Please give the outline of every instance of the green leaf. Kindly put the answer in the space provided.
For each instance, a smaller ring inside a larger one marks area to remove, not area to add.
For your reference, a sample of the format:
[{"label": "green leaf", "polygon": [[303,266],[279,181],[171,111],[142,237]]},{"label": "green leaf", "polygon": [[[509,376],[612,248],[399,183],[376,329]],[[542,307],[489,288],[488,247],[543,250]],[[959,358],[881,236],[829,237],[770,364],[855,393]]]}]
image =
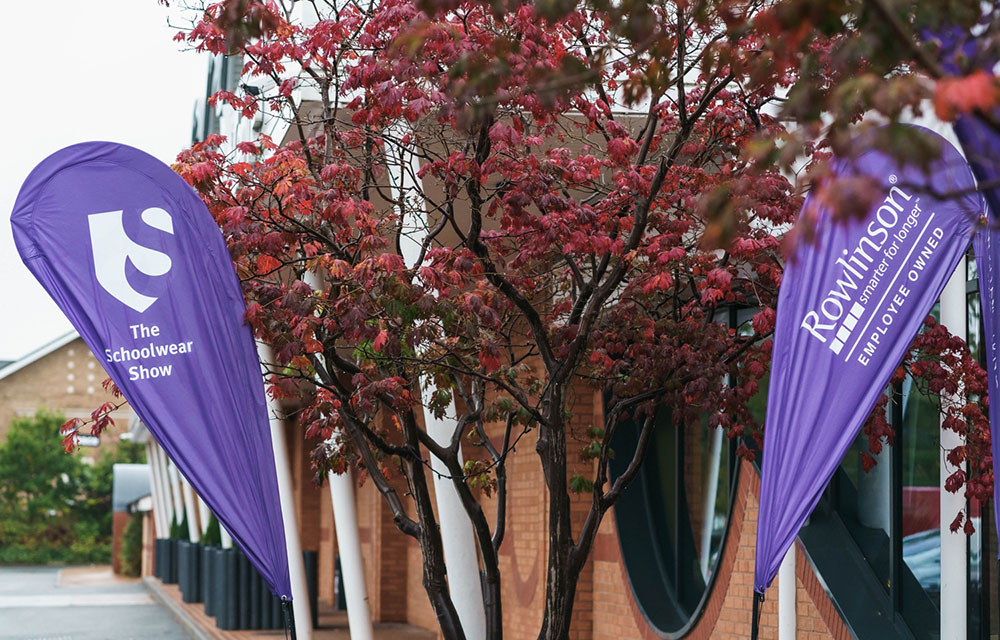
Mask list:
[{"label": "green leaf", "polygon": [[581,475],[575,475],[570,478],[570,490],[574,493],[578,493],[593,492],[593,482]]}]

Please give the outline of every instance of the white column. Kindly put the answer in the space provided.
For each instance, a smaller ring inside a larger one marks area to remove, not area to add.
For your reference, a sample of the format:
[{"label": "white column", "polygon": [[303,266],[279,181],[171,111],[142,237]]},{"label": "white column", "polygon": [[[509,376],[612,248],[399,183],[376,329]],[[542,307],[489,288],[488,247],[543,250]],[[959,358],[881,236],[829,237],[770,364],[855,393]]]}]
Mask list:
[{"label": "white column", "polygon": [[184,518],[184,505],[183,498],[180,486],[180,482],[179,473],[176,467],[171,461],[167,465],[173,499],[173,516],[178,524],[182,523]]},{"label": "white column", "polygon": [[[964,439],[953,431],[940,429],[940,566],[941,570],[940,593],[940,640],[965,640],[967,635],[967,537],[962,531],[951,533],[949,526],[955,515],[966,507],[964,492],[952,493],[945,490],[945,480],[957,469],[946,460],[946,452],[964,444]],[[965,338],[967,329],[966,288],[966,267],[964,257],[948,282],[940,298],[941,322],[952,334]],[[941,402],[949,402],[948,398],[943,397]]]},{"label": "white column", "polygon": [[[479,568],[478,550],[472,524],[463,506],[444,463],[431,454],[431,462],[440,529],[448,577],[449,592],[468,640],[483,640],[486,635],[486,622]],[[426,204],[418,197],[419,185],[410,184],[411,177],[393,162],[388,176],[398,191],[400,202],[408,204],[400,210],[407,233],[401,239],[401,247],[404,260],[409,267],[419,266],[420,245],[427,233],[429,217],[424,210]],[[428,404],[424,388],[425,379],[420,379],[424,421],[428,435],[438,443],[447,446],[457,425],[453,418],[439,419],[426,409]],[[419,159],[411,153],[408,162],[414,173],[420,170]],[[454,401],[449,411],[453,416],[456,412]]]},{"label": "white column", "polygon": [[[282,517],[287,550],[293,609],[296,633],[298,640],[312,640],[312,626],[302,552],[296,513],[294,508],[293,487],[289,457],[284,428],[277,403],[268,393],[266,398]],[[258,342],[258,353],[262,363],[262,371],[266,376],[269,372],[263,363],[274,362],[270,345]]]},{"label": "white column", "polygon": [[796,595],[797,596],[795,567],[796,561],[796,543],[793,542],[782,561],[779,569],[778,580],[778,640],[795,640],[797,631]]},{"label": "white column", "polygon": [[189,541],[192,543],[196,543],[200,541],[200,531],[198,515],[194,492],[191,486],[187,480],[182,474],[178,474],[181,475],[183,496],[185,505],[185,512],[187,517]]},{"label": "white column", "polygon": [[358,528],[353,479],[351,469],[347,468],[343,474],[329,473],[328,480],[330,484],[333,513],[348,613],[349,629],[351,640],[373,640],[374,636],[369,606]]},{"label": "white column", "polygon": [[[349,466],[343,474],[328,473],[328,477],[337,543],[339,552],[347,606],[349,629],[352,640],[373,640],[374,636],[367,591],[357,520],[354,480]],[[322,290],[322,283],[315,272],[309,271],[304,276],[304,281],[314,290]],[[339,434],[335,433],[332,440],[336,440]]]},{"label": "white column", "polygon": [[154,453],[155,442],[151,439],[146,442],[146,450],[147,464],[150,475],[150,485],[153,504],[153,515],[156,534],[158,538],[162,538],[166,536],[163,523],[163,516],[166,511],[163,500],[162,489],[159,482],[158,463],[158,457]]},{"label": "white column", "polygon": [[165,452],[162,447],[157,444],[154,448],[154,453],[158,459],[158,471],[160,478],[160,484],[163,489],[164,501],[165,509],[163,514],[164,522],[164,538],[170,538],[170,528],[174,515],[175,510],[174,503],[174,497],[168,469],[168,459]]},{"label": "white column", "polygon": [[200,532],[203,537],[207,532],[208,527],[211,515],[211,513],[207,504],[201,497],[202,496],[196,494],[196,499],[198,507],[200,527]]},{"label": "white column", "polygon": [[[468,640],[483,640],[486,636],[486,623],[479,569],[478,551],[473,526],[450,477],[451,473],[440,459],[431,454],[431,464],[434,475],[433,479],[450,594]],[[438,419],[426,408],[428,403],[423,401],[425,425],[428,435],[438,443],[447,446],[456,427],[456,421],[450,418]],[[451,413],[455,413],[455,406],[452,402]],[[421,394],[424,394],[423,383],[421,379]],[[459,450],[459,461],[461,465],[461,450]]]},{"label": "white column", "polygon": [[221,547],[224,549],[231,549],[233,546],[233,541],[231,536],[225,527],[220,523],[220,535]]},{"label": "white column", "polygon": [[162,448],[155,442],[152,449],[155,462],[156,473],[161,491],[161,496],[162,508],[161,519],[163,527],[162,532],[162,537],[169,538],[170,530],[170,522],[173,511],[172,496]]}]

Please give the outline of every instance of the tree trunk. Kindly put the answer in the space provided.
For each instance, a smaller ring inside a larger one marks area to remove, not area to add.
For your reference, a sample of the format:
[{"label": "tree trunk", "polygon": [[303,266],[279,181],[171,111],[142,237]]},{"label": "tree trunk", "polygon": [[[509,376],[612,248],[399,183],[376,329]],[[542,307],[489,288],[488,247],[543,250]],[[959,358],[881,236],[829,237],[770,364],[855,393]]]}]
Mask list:
[{"label": "tree trunk", "polygon": [[502,603],[501,596],[501,582],[498,569],[497,571],[487,570],[484,581],[484,604],[487,627],[487,640],[502,640],[503,636]]},{"label": "tree trunk", "polygon": [[416,505],[421,526],[420,535],[420,545],[422,553],[422,581],[445,640],[465,640],[466,637],[448,588],[442,543],[438,526],[434,516],[422,466],[420,462],[407,461],[414,501]]},{"label": "tree trunk", "polygon": [[[422,461],[418,457],[405,459],[405,463],[410,483],[410,489],[420,525],[419,540],[422,557],[422,582],[445,640],[465,640],[466,637],[450,594],[446,578],[446,569],[442,541],[438,524],[435,517]],[[410,428],[405,428],[404,433],[407,444],[419,452],[416,435]]]},{"label": "tree trunk", "polygon": [[[569,631],[579,571],[572,566],[572,553],[573,545],[570,515],[570,500],[568,492],[565,424],[560,420],[540,429],[538,444],[536,448],[541,460],[549,495],[549,530],[547,572],[544,615],[542,627],[538,636],[538,640],[568,640]],[[555,401],[552,406],[561,408],[562,402]]]}]

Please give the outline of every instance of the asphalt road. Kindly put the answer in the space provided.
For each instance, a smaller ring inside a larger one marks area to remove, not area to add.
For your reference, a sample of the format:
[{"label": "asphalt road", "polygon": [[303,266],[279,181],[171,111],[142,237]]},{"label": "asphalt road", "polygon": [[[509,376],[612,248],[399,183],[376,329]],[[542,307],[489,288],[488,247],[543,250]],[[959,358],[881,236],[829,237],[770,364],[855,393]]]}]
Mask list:
[{"label": "asphalt road", "polygon": [[166,640],[190,640],[188,636],[165,609],[158,605],[139,582],[119,580],[111,576],[109,568],[65,569],[42,567],[0,567],[0,640],[119,640],[155,638]]}]

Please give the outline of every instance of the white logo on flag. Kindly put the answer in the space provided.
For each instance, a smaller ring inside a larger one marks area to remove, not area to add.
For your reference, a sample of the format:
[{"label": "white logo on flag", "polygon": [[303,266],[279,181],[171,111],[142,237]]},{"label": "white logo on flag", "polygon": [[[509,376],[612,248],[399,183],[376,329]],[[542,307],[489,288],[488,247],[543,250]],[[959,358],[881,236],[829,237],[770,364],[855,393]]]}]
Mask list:
[{"label": "white logo on flag", "polygon": [[[126,263],[130,261],[136,269],[148,276],[163,276],[170,270],[172,262],[169,256],[161,252],[135,243],[126,233],[122,222],[123,210],[88,215],[88,219],[96,277],[101,286],[110,294],[124,304],[141,313],[158,299],[139,293],[129,284],[126,274]],[[173,235],[172,218],[168,212],[160,208],[152,207],[144,210],[141,215],[144,224]]]}]

